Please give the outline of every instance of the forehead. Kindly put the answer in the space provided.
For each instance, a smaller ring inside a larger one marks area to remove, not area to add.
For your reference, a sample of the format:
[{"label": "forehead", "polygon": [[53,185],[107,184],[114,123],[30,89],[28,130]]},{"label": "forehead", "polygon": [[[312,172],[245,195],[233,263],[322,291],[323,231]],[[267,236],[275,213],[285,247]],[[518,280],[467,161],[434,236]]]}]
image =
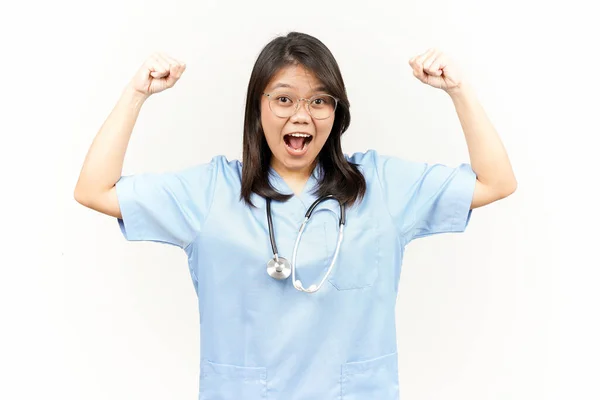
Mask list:
[{"label": "forehead", "polygon": [[308,69],[301,65],[291,65],[282,68],[275,74],[269,82],[266,89],[268,91],[279,89],[290,90],[299,93],[304,94],[321,91],[325,91],[326,89],[322,82]]}]

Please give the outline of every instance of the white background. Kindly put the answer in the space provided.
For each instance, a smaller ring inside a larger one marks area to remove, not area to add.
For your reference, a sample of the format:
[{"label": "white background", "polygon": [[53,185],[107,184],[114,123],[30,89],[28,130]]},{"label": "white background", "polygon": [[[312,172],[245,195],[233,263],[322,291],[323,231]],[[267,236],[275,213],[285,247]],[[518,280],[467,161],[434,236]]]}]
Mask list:
[{"label": "white background", "polygon": [[599,273],[597,204],[599,87],[596,15],[577,1],[563,3],[510,1],[346,2],[322,1],[252,2],[107,0],[100,2],[54,1],[4,4],[0,16],[2,89],[0,115],[1,206],[3,239],[0,244],[0,399],[196,399],[198,386],[199,330],[196,300],[183,253],[174,247],[124,241],[114,219],[81,207],[73,199],[73,189],[87,149],[129,79],[149,54],[160,50],[187,62],[187,71],[174,89],[151,98],[143,108],[126,157],[124,173],[173,170],[209,160],[215,154],[241,158],[244,97],[252,66],[262,47],[275,36],[295,30],[315,35],[331,49],[342,70],[351,103],[352,124],[343,141],[345,153],[375,148],[381,153],[454,166],[468,161],[467,147],[453,106],[447,94],[422,84],[413,76],[407,60],[431,47],[439,47],[458,63],[473,86],[506,146],[520,185],[515,195],[475,211],[466,233],[425,238],[409,244],[401,278],[397,312],[401,400],[599,399]]}]

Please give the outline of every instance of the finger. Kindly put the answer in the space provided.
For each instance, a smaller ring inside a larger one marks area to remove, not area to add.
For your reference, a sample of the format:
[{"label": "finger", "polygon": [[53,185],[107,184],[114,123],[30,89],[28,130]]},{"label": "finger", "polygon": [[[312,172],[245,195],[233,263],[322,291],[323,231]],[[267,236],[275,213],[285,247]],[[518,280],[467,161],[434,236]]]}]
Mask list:
[{"label": "finger", "polygon": [[441,73],[437,68],[437,61],[440,57],[442,53],[440,51],[436,50],[435,50],[427,57],[423,63],[423,68],[426,73],[437,76],[441,75]]},{"label": "finger", "polygon": [[174,77],[175,79],[179,79],[185,70],[186,66],[185,63],[182,62],[174,58],[167,55],[165,55],[165,59],[169,62],[170,66],[170,75]]},{"label": "finger", "polygon": [[154,78],[161,78],[165,77],[169,74],[170,70],[168,62],[161,57],[159,53],[155,53],[150,57],[149,62],[149,66],[151,74]]},{"label": "finger", "polygon": [[179,60],[167,54],[161,53],[162,57],[171,65],[177,66],[178,65],[182,65],[183,63]]},{"label": "finger", "polygon": [[429,75],[426,83],[437,89],[442,89],[444,80],[443,78]]},{"label": "finger", "polygon": [[184,64],[178,64],[177,66],[172,69],[172,75],[173,75],[175,79],[179,79],[182,75],[186,68],[186,65]]},{"label": "finger", "polygon": [[442,71],[448,66],[449,62],[448,56],[446,54],[442,53],[436,60],[435,62],[438,69]]},{"label": "finger", "polygon": [[431,53],[434,49],[430,49],[424,53],[413,58],[412,64],[414,76],[426,84],[426,74],[424,71],[423,63]]},{"label": "finger", "polygon": [[434,48],[429,48],[422,56],[423,60],[422,61],[423,65],[426,65],[431,59],[433,56],[434,58],[437,53],[437,50]]},{"label": "finger", "polygon": [[444,59],[443,55],[437,57],[431,66],[428,71],[429,74],[437,77],[441,77],[443,75],[445,66],[447,65]]},{"label": "finger", "polygon": [[423,55],[420,55],[413,57],[410,62],[410,64],[413,70],[413,74],[418,77],[420,78],[420,77],[422,73],[422,65],[420,61],[422,56]]},{"label": "finger", "polygon": [[424,72],[423,65],[423,59],[424,55],[421,55],[416,58],[413,62],[413,75],[423,82],[426,83],[427,74]]},{"label": "finger", "polygon": [[417,64],[417,61],[421,55],[417,55],[413,57],[409,60],[409,65],[414,69]]},{"label": "finger", "polygon": [[149,66],[150,74],[152,77],[158,79],[163,78],[169,75],[169,70],[159,64],[155,62]]},{"label": "finger", "polygon": [[170,87],[174,86],[181,76],[183,72],[184,68],[183,66],[173,66],[171,70],[171,72],[167,78],[167,85]]},{"label": "finger", "polygon": [[417,55],[413,57],[409,60],[409,63],[411,66],[418,61],[423,59],[429,53],[431,49],[429,49],[429,50],[423,53]]},{"label": "finger", "polygon": [[421,67],[422,67],[427,59],[432,55],[435,50],[434,48],[427,50],[426,52],[418,56],[415,61],[416,63],[421,65]]},{"label": "finger", "polygon": [[162,63],[162,65],[168,66],[169,64],[168,56],[165,53],[161,52],[155,52],[153,56]]},{"label": "finger", "polygon": [[157,54],[157,58],[158,58],[162,61],[162,65],[167,65],[168,69],[168,74],[166,75],[168,87],[172,87],[175,83],[181,76],[185,69],[185,65],[179,61],[170,56],[162,52]]}]

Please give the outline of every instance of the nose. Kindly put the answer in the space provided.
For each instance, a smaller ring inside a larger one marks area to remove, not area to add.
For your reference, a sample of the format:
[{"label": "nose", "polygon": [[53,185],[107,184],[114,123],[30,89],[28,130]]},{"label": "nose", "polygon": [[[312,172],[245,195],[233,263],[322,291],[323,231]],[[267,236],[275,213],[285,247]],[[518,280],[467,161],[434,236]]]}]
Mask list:
[{"label": "nose", "polygon": [[302,99],[300,99],[298,103],[297,109],[295,113],[293,114],[291,118],[292,122],[302,122],[307,123],[308,121],[309,123],[312,118],[309,112],[308,107],[308,100]]}]

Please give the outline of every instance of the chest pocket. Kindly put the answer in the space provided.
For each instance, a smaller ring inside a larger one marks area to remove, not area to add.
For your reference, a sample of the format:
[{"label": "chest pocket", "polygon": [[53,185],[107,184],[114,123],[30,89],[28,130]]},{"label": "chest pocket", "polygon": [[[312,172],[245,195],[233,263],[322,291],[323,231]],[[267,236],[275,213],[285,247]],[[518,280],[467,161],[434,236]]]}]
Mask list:
[{"label": "chest pocket", "polygon": [[[351,208],[346,210],[346,218],[342,242],[335,264],[327,280],[336,290],[351,290],[367,288],[373,285],[378,276],[380,253],[380,231],[377,219],[366,215],[364,211]],[[339,227],[339,204],[334,201],[325,201],[318,206],[313,213],[307,224],[298,248],[297,261],[297,279],[301,280],[305,287],[318,283],[326,273],[336,250]],[[291,261],[294,244],[303,216],[299,214],[295,220],[282,212],[278,217],[275,235],[281,255]]]},{"label": "chest pocket", "polygon": [[[359,214],[351,209],[346,211],[346,220],[342,241],[336,262],[328,281],[338,290],[350,290],[368,288],[374,284],[379,274],[380,252],[380,231],[377,219]],[[332,258],[336,248],[339,228],[338,221],[329,219],[325,224],[328,261]]]}]

